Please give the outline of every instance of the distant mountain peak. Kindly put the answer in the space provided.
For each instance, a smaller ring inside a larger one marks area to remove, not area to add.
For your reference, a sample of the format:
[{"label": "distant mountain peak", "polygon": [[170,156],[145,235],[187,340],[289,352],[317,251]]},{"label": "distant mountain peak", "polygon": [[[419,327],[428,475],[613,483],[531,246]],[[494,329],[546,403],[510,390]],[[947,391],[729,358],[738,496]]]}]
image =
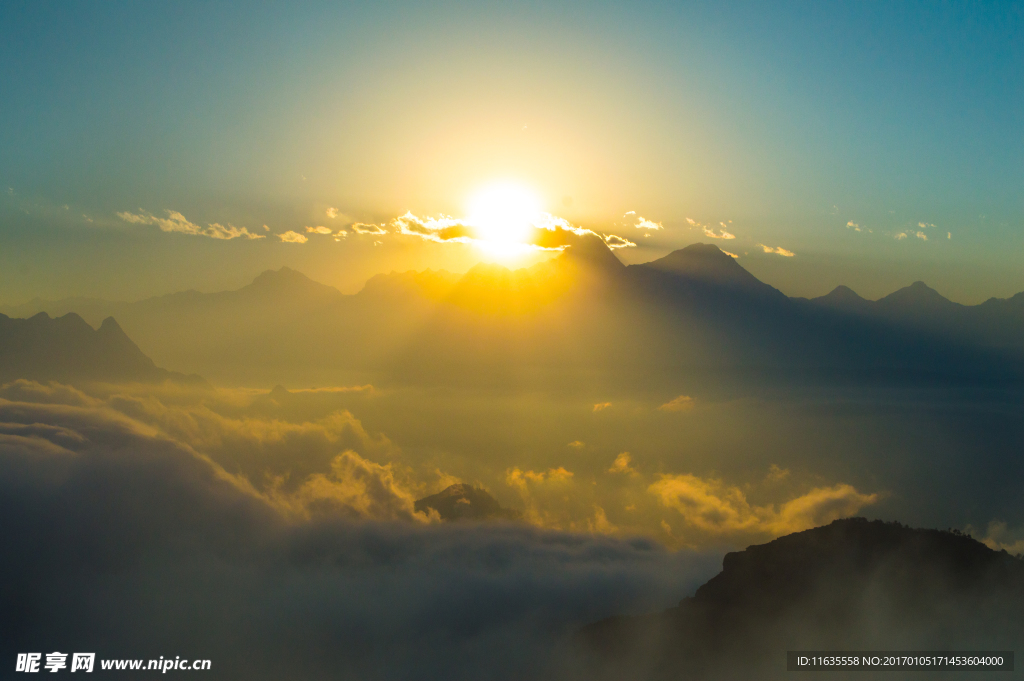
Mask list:
[{"label": "distant mountain peak", "polygon": [[838,285],[828,294],[822,297],[822,299],[841,300],[863,301],[866,300],[850,288],[844,285]]},{"label": "distant mountain peak", "polygon": [[112,316],[108,316],[102,321],[98,331],[99,333],[107,335],[126,335],[122,328]]},{"label": "distant mountain peak", "polygon": [[811,299],[811,302],[824,305],[835,308],[863,311],[869,308],[874,303],[863,298],[850,288],[844,285],[838,285],[826,295]]},{"label": "distant mountain peak", "polygon": [[593,235],[585,235],[573,241],[572,245],[563,252],[559,259],[564,262],[581,266],[592,271],[599,271],[611,273],[617,273],[624,270],[625,266],[601,238]]},{"label": "distant mountain peak", "polygon": [[880,299],[878,303],[886,307],[895,307],[912,306],[916,308],[926,307],[935,308],[952,308],[959,305],[947,299],[922,281],[915,282]]},{"label": "distant mountain peak", "polygon": [[696,243],[681,249],[677,250],[657,260],[645,264],[642,266],[694,280],[712,284],[736,287],[754,287],[761,288],[767,286],[744,268],[732,257],[713,244]]},{"label": "distant mountain peak", "polygon": [[484,490],[465,483],[456,483],[446,488],[441,492],[416,501],[414,507],[416,512],[427,513],[429,509],[436,511],[442,519],[447,521],[458,520],[513,519],[520,517],[516,511],[502,508],[497,500]]},{"label": "distant mountain peak", "polygon": [[265,270],[255,277],[251,285],[258,288],[277,287],[284,285],[298,283],[316,283],[305,275],[291,268],[285,266],[277,270]]},{"label": "distant mountain peak", "polygon": [[266,270],[255,277],[252,283],[242,288],[240,292],[267,294],[310,294],[326,296],[342,296],[341,292],[331,286],[323,284],[312,279],[300,272],[286,266],[276,270]]},{"label": "distant mountain peak", "polygon": [[3,315],[0,326],[0,383],[19,378],[34,380],[56,380],[64,382],[82,380],[120,381],[124,380],[141,381],[184,380],[190,382],[202,381],[196,377],[186,377],[157,368],[152,360],[141,351],[112,317],[105,318],[98,329],[94,329],[78,314],[70,313],[51,319],[47,313],[41,312],[28,319],[11,319]]}]

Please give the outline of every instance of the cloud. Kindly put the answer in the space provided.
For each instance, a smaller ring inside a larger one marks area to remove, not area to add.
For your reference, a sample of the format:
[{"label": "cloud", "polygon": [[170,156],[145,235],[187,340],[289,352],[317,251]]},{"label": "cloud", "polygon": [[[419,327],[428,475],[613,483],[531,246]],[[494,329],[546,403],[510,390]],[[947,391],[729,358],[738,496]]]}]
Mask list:
[{"label": "cloud", "polygon": [[404,520],[421,519],[419,515],[414,513],[414,496],[397,482],[391,464],[381,465],[368,461],[352,451],[345,451],[332,460],[330,474],[316,473],[306,479],[295,493],[279,498],[271,496],[281,504],[306,515],[348,516],[355,519],[368,518],[383,520]]},{"label": "cloud", "polygon": [[922,231],[916,231],[915,236],[923,240],[927,241],[928,239],[927,235]]},{"label": "cloud", "polygon": [[738,258],[741,257],[736,254],[720,249],[723,253],[735,259],[740,259]]},{"label": "cloud", "polygon": [[276,234],[282,242],[289,243],[306,243],[309,239],[304,235],[296,232],[290,229],[288,232]]},{"label": "cloud", "polygon": [[659,406],[658,410],[669,412],[684,412],[692,410],[694,405],[694,401],[692,397],[681,395]]},{"label": "cloud", "polygon": [[777,464],[772,464],[769,469],[769,472],[766,478],[767,482],[779,482],[786,479],[790,476],[790,471],[787,469],[781,469]]},{"label": "cloud", "polygon": [[318,226],[314,227],[310,226],[305,227],[307,233],[314,233],[324,235],[329,235],[334,231],[330,228],[323,226]]},{"label": "cloud", "polygon": [[167,209],[167,218],[160,218],[144,211],[137,214],[126,212],[117,212],[117,216],[126,222],[133,224],[158,225],[163,232],[175,232],[193,235],[206,236],[212,238],[226,240],[242,237],[249,239],[260,239],[265,236],[249,232],[246,227],[236,227],[230,224],[226,226],[216,223],[211,223],[203,227],[191,222],[179,212]]},{"label": "cloud", "polygon": [[923,222],[918,222],[918,227],[921,229],[925,229],[930,227],[934,228],[935,226],[934,224]]},{"label": "cloud", "polygon": [[851,220],[847,224],[847,228],[852,228],[855,230],[853,231],[861,232],[862,230],[860,226],[856,223]]},{"label": "cloud", "polygon": [[[611,248],[632,247],[636,244],[616,235],[602,236],[591,230],[574,226],[568,220],[546,213],[540,213],[534,217],[523,243],[525,247],[543,250],[560,250],[578,243],[581,238],[600,238]],[[471,243],[478,241],[476,229],[467,221],[442,215],[436,218],[423,218],[409,212],[392,220],[389,224],[393,232],[404,235],[413,236],[440,243]]]},{"label": "cloud", "polygon": [[628,217],[635,216],[635,223],[633,226],[638,229],[649,230],[659,230],[663,229],[662,223],[651,221],[641,216],[637,215],[635,211],[629,211],[622,217]]},{"label": "cloud", "polygon": [[509,486],[525,490],[531,484],[555,484],[567,482],[574,477],[574,473],[568,470],[563,467],[553,468],[545,472],[537,472],[530,470],[524,471],[517,467],[508,470],[506,474],[506,482]]},{"label": "cloud", "polygon": [[348,412],[336,412],[318,421],[297,424],[275,420],[225,418],[204,405],[169,406],[152,396],[140,397],[117,393],[103,401],[65,386],[20,381],[0,387],[0,434],[26,436],[26,427],[49,423],[59,428],[31,433],[79,453],[99,444],[142,450],[162,448],[204,463],[215,476],[264,501],[288,516],[331,515],[356,518],[423,520],[413,513],[412,483],[400,478],[392,463],[377,464],[366,457],[394,457],[395,449],[386,438],[370,436]]},{"label": "cloud", "polygon": [[629,247],[635,247],[636,244],[616,235],[606,235],[602,238],[609,249],[615,249]]},{"label": "cloud", "polygon": [[339,210],[333,207],[328,207],[325,212],[327,216],[332,219],[337,218],[339,214]]},{"label": "cloud", "polygon": [[388,233],[381,225],[357,222],[350,225],[350,229],[358,234],[381,235]]},{"label": "cloud", "polygon": [[612,465],[607,471],[611,473],[622,474],[638,475],[638,473],[635,469],[631,467],[631,454],[628,452],[622,452],[617,456]]},{"label": "cloud", "polygon": [[772,253],[777,254],[781,256],[788,257],[794,257],[795,253],[784,248],[780,247],[772,247],[762,244],[757,244],[757,246],[761,247],[764,253]]},{"label": "cloud", "polygon": [[751,505],[739,487],[725,485],[721,480],[703,479],[693,475],[681,475],[662,475],[661,479],[649,486],[648,491],[665,507],[678,511],[686,525],[711,534],[748,533],[778,536],[828,523],[835,519],[855,515],[860,509],[877,501],[878,494],[862,494],[848,484],[816,488],[783,504],[777,510],[774,505],[758,506]]},{"label": "cloud", "polygon": [[[1013,555],[1019,555],[1024,553],[1024,528],[1018,528],[1016,532],[1009,530],[1006,521],[992,521],[988,524],[985,536],[979,540],[995,551],[1004,550]],[[973,529],[969,525],[966,533],[971,534]]]},{"label": "cloud", "polygon": [[[655,610],[677,600],[717,571],[719,556],[668,551],[651,540],[541,530],[527,525],[434,524],[359,519],[331,513],[295,519],[165,432],[121,415],[107,403],[67,389],[24,385],[5,392],[0,408],[0,543],[14,548],[0,565],[0,655],[6,659],[57,638],[71,649],[154,658],[169,651],[211,658],[221,675],[263,681],[289,676],[387,679],[560,678],[561,651],[582,624],[633,608]],[[364,474],[376,485],[387,481],[370,461],[345,455],[330,475],[358,482]],[[614,531],[600,506],[592,506],[587,522],[596,533]],[[529,486],[559,485],[560,471],[554,468]],[[54,400],[43,404],[10,400],[14,395]]]},{"label": "cloud", "polygon": [[602,403],[597,403],[593,405],[593,412],[597,412],[602,411],[613,406],[611,402],[604,402]]},{"label": "cloud", "polygon": [[450,241],[467,243],[473,239],[473,228],[464,221],[444,216],[437,218],[421,218],[407,211],[407,213],[391,221],[391,225],[396,233],[418,237],[437,242],[445,242]]},{"label": "cloud", "polygon": [[545,471],[524,470],[514,466],[506,471],[505,483],[519,495],[523,506],[522,517],[528,523],[543,528],[590,532],[613,532],[619,530],[604,518],[605,522],[600,521],[605,512],[595,515],[594,509],[600,507],[593,496],[592,484],[588,481],[577,481],[574,473],[563,467],[550,468]]},{"label": "cloud", "polygon": [[567,446],[574,449],[581,449],[585,447],[585,443],[579,440],[575,440],[568,443]]},{"label": "cloud", "polygon": [[714,230],[710,229],[706,226],[702,227],[704,235],[710,238],[728,240],[735,239],[734,235],[726,231],[724,228],[720,230],[720,234],[716,234]]}]

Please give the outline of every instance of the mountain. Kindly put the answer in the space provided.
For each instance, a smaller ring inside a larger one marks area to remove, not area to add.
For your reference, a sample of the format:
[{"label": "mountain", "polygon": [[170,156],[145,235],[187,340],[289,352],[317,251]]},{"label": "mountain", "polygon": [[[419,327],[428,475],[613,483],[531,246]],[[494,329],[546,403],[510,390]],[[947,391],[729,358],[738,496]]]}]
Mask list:
[{"label": "mountain", "polygon": [[1009,299],[992,298],[979,305],[963,305],[950,301],[920,280],[875,301],[865,300],[846,287],[840,286],[825,296],[806,301],[811,305],[841,313],[884,321],[901,330],[918,332],[953,342],[991,348],[1010,349],[1020,352],[1024,347],[1024,293],[1019,293]]},{"label": "mountain", "polygon": [[0,383],[18,379],[70,382],[81,380],[112,382],[132,381],[151,382],[170,380],[193,383],[203,383],[197,375],[189,377],[158,368],[125,333],[112,317],[105,318],[98,329],[94,329],[75,313],[69,313],[54,319],[42,312],[28,319],[14,319],[0,314]]},{"label": "mountain", "polygon": [[637,269],[649,269],[667,273],[690,283],[711,287],[719,287],[764,294],[775,289],[763,283],[738,264],[737,260],[714,245],[698,243],[673,252],[660,259],[640,265],[630,266]]},{"label": "mountain", "polygon": [[870,312],[874,303],[865,299],[860,296],[850,288],[843,285],[839,285],[828,294],[818,298],[813,299],[813,303],[837,310],[860,313]]},{"label": "mountain", "polygon": [[484,490],[467,484],[452,484],[441,492],[416,501],[414,507],[416,512],[424,513],[431,509],[437,512],[444,521],[502,519],[512,520],[518,519],[520,514],[513,510],[502,508],[497,500]]},{"label": "mountain", "polygon": [[23,314],[40,305],[53,315],[78,306],[90,324],[112,314],[158,364],[234,385],[466,384],[561,390],[676,390],[682,381],[696,389],[738,384],[770,386],[843,381],[900,384],[928,382],[1016,383],[1024,380],[1024,296],[975,306],[956,305],[920,283],[878,301],[866,301],[844,287],[815,300],[791,299],[747,272],[736,259],[710,244],[694,244],[646,264],[625,266],[599,239],[584,239],[552,259],[521,270],[481,263],[462,275],[431,271],[382,274],[371,278],[360,292],[350,296],[287,268],[262,273],[239,290],[210,293],[187,291],[130,303],[104,303],[82,298],[18,307]]},{"label": "mountain", "polygon": [[722,571],[675,607],[658,614],[630,617],[614,617],[589,625],[580,632],[579,641],[586,655],[592,656],[595,678],[785,678],[786,650],[1012,650],[1024,635],[1024,623],[1019,614],[1024,603],[1024,562],[958,533],[907,528],[899,524],[854,518],[790,535],[725,556]]},{"label": "mountain", "polygon": [[920,280],[912,284],[878,300],[877,307],[894,314],[948,314],[964,306],[950,301]]}]

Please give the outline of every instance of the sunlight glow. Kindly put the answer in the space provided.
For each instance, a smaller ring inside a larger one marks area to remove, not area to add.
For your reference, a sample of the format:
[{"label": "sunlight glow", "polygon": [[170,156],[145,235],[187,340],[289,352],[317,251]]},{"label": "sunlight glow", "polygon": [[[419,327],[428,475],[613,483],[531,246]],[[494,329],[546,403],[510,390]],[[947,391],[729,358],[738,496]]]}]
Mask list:
[{"label": "sunlight glow", "polygon": [[476,230],[481,248],[496,256],[513,256],[529,249],[525,242],[529,235],[531,226],[541,213],[541,203],[536,193],[524,185],[508,182],[490,184],[478,191],[468,202],[468,221]]}]

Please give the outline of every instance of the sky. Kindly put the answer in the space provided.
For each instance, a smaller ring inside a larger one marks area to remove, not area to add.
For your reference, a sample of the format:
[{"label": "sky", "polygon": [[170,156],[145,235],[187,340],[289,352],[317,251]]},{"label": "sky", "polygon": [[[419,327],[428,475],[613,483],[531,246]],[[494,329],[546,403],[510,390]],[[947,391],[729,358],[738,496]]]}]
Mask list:
[{"label": "sky", "polygon": [[7,2],[0,15],[0,302],[81,295],[130,300],[190,288],[210,291],[240,287],[264,269],[289,266],[350,293],[377,272],[431,268],[464,271],[489,255],[473,243],[432,241],[396,231],[393,220],[410,212],[421,219],[465,216],[474,193],[497,180],[531,188],[546,212],[577,226],[630,242],[616,254],[628,263],[649,261],[696,241],[718,243],[751,272],[789,295],[820,296],[842,283],[873,299],[921,279],[957,302],[975,303],[1024,291],[1021,182],[1024,153],[1024,17],[1018,3],[885,2],[683,3],[223,3]]}]

